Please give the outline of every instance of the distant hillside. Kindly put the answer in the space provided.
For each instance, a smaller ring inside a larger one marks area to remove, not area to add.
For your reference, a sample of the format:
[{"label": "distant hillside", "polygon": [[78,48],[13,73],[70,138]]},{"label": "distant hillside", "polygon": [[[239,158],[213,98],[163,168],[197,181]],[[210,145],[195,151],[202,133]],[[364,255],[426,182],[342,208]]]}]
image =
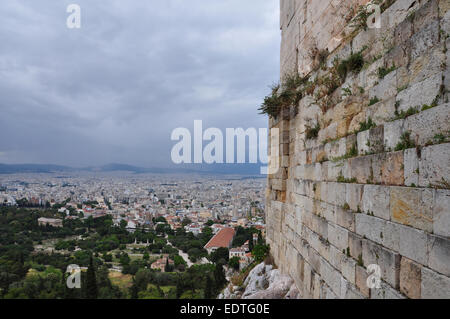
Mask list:
[{"label": "distant hillside", "polygon": [[65,172],[87,171],[90,172],[120,172],[118,171],[130,172],[138,174],[190,174],[219,175],[229,175],[260,176],[260,164],[213,164],[209,165],[203,164],[187,164],[178,166],[171,168],[146,168],[124,164],[111,163],[106,165],[94,167],[76,168],[61,165],[41,164],[0,164],[0,174],[29,173],[42,173]]},{"label": "distant hillside", "polygon": [[58,165],[40,164],[0,164],[0,174],[28,173],[50,173],[55,172],[72,171],[75,169],[65,166]]}]

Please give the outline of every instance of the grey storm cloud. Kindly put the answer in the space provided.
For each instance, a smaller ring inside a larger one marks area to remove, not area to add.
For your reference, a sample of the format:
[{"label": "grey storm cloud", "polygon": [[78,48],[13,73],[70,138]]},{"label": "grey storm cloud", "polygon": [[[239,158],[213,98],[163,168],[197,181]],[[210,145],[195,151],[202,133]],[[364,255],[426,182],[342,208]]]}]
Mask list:
[{"label": "grey storm cloud", "polygon": [[[0,117],[0,163],[49,163],[80,166],[118,162],[146,166],[167,166],[170,161],[170,150],[174,143],[170,138],[172,130],[178,127],[192,128],[195,119],[203,120],[204,127],[267,127],[267,118],[258,114],[257,107],[269,90],[268,86],[277,80],[279,72],[279,45],[280,41],[278,1],[274,0],[112,0],[108,1],[92,0],[18,0],[4,2],[0,8]],[[81,29],[66,28],[67,6],[75,2],[81,6]]]}]

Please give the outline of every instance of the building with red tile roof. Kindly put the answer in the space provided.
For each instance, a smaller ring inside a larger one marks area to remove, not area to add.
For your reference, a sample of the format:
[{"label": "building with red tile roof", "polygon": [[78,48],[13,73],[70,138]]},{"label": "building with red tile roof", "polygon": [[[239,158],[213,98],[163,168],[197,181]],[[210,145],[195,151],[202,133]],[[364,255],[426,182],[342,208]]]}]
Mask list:
[{"label": "building with red tile roof", "polygon": [[204,247],[208,252],[209,253],[213,252],[217,249],[222,247],[225,248],[230,248],[235,235],[235,230],[232,228],[223,228],[215,235],[211,238],[211,239]]}]

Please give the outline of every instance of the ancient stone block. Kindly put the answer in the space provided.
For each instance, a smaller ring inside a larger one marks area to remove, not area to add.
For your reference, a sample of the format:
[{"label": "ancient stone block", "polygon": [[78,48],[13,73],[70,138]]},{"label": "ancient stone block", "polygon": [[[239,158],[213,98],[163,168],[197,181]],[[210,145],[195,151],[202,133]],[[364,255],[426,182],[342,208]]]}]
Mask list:
[{"label": "ancient stone block", "polygon": [[421,283],[421,299],[450,299],[450,278],[437,273],[434,271],[427,268],[423,267],[421,277],[422,282]]},{"label": "ancient stone block", "polygon": [[353,231],[355,230],[355,214],[353,211],[340,207],[336,207],[336,224],[348,230]]},{"label": "ancient stone block", "polygon": [[383,281],[381,283],[381,288],[377,289],[379,288],[370,289],[370,298],[373,299],[390,299],[388,300],[397,299],[407,299],[395,289]]},{"label": "ancient stone block", "polygon": [[341,290],[341,281],[342,275],[334,268],[323,258],[320,258],[320,262],[321,274],[322,278],[325,282],[331,289],[336,295],[339,295]]},{"label": "ancient stone block", "polygon": [[415,229],[410,227],[397,224],[395,229],[398,233],[399,239],[399,252],[401,255],[413,260],[423,265],[427,265],[428,261],[428,238],[427,234],[423,231]]},{"label": "ancient stone block", "polygon": [[423,54],[429,49],[435,45],[439,42],[439,20],[434,20],[419,30],[410,38],[412,50],[411,53],[411,59],[414,60]]},{"label": "ancient stone block", "polygon": [[370,132],[371,131],[367,130],[357,134],[357,138],[358,152],[359,155],[364,155],[369,152],[370,148]]},{"label": "ancient stone block", "polygon": [[349,232],[348,237],[349,237],[349,241],[348,245],[349,245],[348,249],[351,256],[352,257],[356,259],[361,255],[362,257],[362,244],[363,238],[355,233]]},{"label": "ancient stone block", "polygon": [[328,239],[330,243],[336,247],[339,251],[345,250],[348,246],[348,231],[340,226],[329,224],[328,227]]},{"label": "ancient stone block", "polygon": [[368,107],[367,108],[367,116],[369,117],[378,125],[382,124],[393,117],[395,113],[395,97],[392,97],[392,98],[381,101],[375,104]]},{"label": "ancient stone block", "polygon": [[362,157],[358,157],[349,159],[349,162],[351,173],[352,178],[356,178],[357,182],[362,184],[366,183],[369,179],[371,175],[371,157],[369,156],[366,156]]},{"label": "ancient stone block", "polygon": [[433,141],[435,136],[438,134],[442,134],[447,135],[450,130],[450,104],[448,103],[427,110],[415,115],[409,117],[405,120],[404,127],[405,131],[411,132],[411,139],[420,145],[424,145],[428,142]]},{"label": "ancient stone block", "polygon": [[382,244],[384,234],[384,230],[386,226],[386,221],[382,219],[366,215],[367,214],[355,214],[355,230],[357,234],[368,239],[380,244]]},{"label": "ancient stone block", "polygon": [[430,235],[429,242],[429,256],[428,267],[446,276],[450,276],[450,239],[443,237],[438,236]]},{"label": "ancient stone block", "polygon": [[377,217],[382,218],[386,220],[390,220],[390,211],[389,207],[390,203],[390,195],[389,188],[387,187],[375,185],[365,185],[364,188],[362,204],[361,209],[364,213],[371,214]]},{"label": "ancient stone block", "polygon": [[370,289],[367,284],[367,279],[368,275],[366,271],[367,270],[362,267],[357,265],[356,268],[355,276],[356,280],[356,286],[359,290],[366,298],[370,298]]},{"label": "ancient stone block", "polygon": [[415,108],[420,109],[424,105],[431,105],[440,92],[440,88],[442,83],[442,75],[443,74],[439,73],[423,81],[414,84],[397,94],[396,100],[399,104],[398,111],[406,111],[410,108]]},{"label": "ancient stone block", "polygon": [[374,243],[368,240],[363,241],[362,250],[362,256],[364,264],[366,267],[371,264],[375,264],[379,266],[381,270],[381,275],[383,280],[390,284],[393,288],[398,288],[399,284],[400,258],[399,254],[384,248],[380,245]]},{"label": "ancient stone block", "polygon": [[398,151],[400,152],[395,152],[386,154],[386,158],[382,165],[382,174],[381,179],[383,184],[390,185],[404,185],[404,174],[403,151]]},{"label": "ancient stone block", "polygon": [[385,150],[387,151],[393,151],[400,140],[400,138],[404,131],[403,127],[404,125],[404,120],[396,120],[398,121],[388,122],[384,124],[384,140]]},{"label": "ancient stone block", "polygon": [[344,279],[342,279],[341,284],[341,289],[340,298],[347,299],[365,299],[364,295],[359,292],[355,286],[355,283],[352,283]]},{"label": "ancient stone block", "polygon": [[450,190],[437,190],[435,194],[435,199],[433,207],[433,233],[440,236],[450,237]]},{"label": "ancient stone block", "polygon": [[404,157],[404,168],[405,182],[404,182],[406,186],[416,186],[418,185],[419,175],[419,160],[417,155],[417,151],[414,147],[414,149],[409,149],[405,150]]},{"label": "ancient stone block", "polygon": [[415,12],[413,22],[414,29],[414,33],[420,32],[425,27],[431,22],[437,21],[439,17],[439,0],[430,0]]},{"label": "ancient stone block", "polygon": [[433,229],[433,213],[432,209],[433,205],[433,190],[424,189],[401,187],[392,187],[390,195],[390,204],[391,220],[398,223],[420,229],[424,230],[431,233]]},{"label": "ancient stone block", "polygon": [[348,257],[344,257],[341,263],[341,268],[342,274],[348,281],[354,285],[356,284],[356,261],[353,259]]},{"label": "ancient stone block", "polygon": [[400,272],[400,291],[404,294],[410,298],[415,299],[421,299],[421,280],[422,266],[416,263],[409,259],[402,257],[401,261]]},{"label": "ancient stone block", "polygon": [[434,185],[440,187],[445,186],[450,180],[450,165],[447,164],[450,163],[450,143],[444,143],[446,144],[441,144],[423,148],[421,154],[421,159],[419,163],[419,186],[428,187]]},{"label": "ancient stone block", "polygon": [[346,187],[346,202],[351,210],[356,211],[358,210],[358,207],[361,207],[361,202],[363,194],[363,185],[359,184],[347,184]]}]

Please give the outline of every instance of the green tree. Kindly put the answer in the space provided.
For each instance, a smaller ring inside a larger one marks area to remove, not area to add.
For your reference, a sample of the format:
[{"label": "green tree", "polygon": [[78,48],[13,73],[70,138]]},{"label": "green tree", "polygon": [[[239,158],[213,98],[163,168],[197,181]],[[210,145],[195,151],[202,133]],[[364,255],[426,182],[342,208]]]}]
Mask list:
[{"label": "green tree", "polygon": [[238,271],[240,267],[240,263],[239,262],[240,258],[238,257],[232,257],[229,261],[228,263],[229,267],[233,268],[234,270]]},{"label": "green tree", "polygon": [[228,262],[229,258],[229,249],[224,247],[221,247],[211,254],[211,261],[217,264],[218,263],[221,261]]},{"label": "green tree", "polygon": [[262,262],[269,251],[269,247],[266,245],[261,245],[259,244],[255,246],[252,252],[252,254],[256,262]]},{"label": "green tree", "polygon": [[213,297],[213,282],[209,274],[206,278],[205,286],[204,291],[204,298],[207,299],[212,299]]},{"label": "green tree", "polygon": [[89,262],[89,266],[86,275],[86,298],[89,299],[97,299],[98,295],[97,286],[96,275],[96,271],[95,269],[92,255],[91,254]]},{"label": "green tree", "polygon": [[217,264],[214,270],[214,277],[216,292],[220,292],[220,291],[223,287],[227,281],[226,280],[223,264],[222,263],[218,263],[220,264]]}]

